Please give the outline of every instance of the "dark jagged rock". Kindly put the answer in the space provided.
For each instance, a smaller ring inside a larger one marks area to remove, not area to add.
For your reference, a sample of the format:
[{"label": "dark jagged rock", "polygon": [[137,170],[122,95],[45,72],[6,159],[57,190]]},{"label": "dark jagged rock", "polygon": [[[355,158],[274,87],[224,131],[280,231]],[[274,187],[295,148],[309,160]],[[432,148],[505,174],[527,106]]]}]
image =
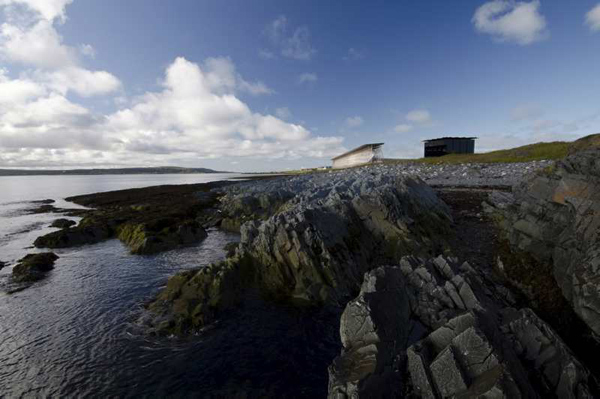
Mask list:
[{"label": "dark jagged rock", "polygon": [[234,256],[239,245],[239,243],[237,242],[231,242],[227,244],[226,244],[224,248],[227,257],[231,257]]},{"label": "dark jagged rock", "polygon": [[6,265],[7,267],[7,263],[5,262],[0,261],[0,270],[4,268]]},{"label": "dark jagged rock", "polygon": [[513,199],[505,198],[500,204],[495,197],[490,199],[492,205],[487,211],[495,219],[502,230],[512,252],[520,259],[531,257],[529,274],[525,263],[516,267],[510,257],[500,259],[510,278],[534,299],[542,298],[549,288],[538,285],[541,276],[552,276],[564,296],[576,312],[595,334],[600,334],[600,232],[600,148],[576,152],[552,167],[533,176],[515,188]]},{"label": "dark jagged rock", "polygon": [[159,229],[155,226],[150,227],[145,224],[125,224],[118,227],[118,238],[128,246],[133,254],[150,254],[164,251],[182,246],[194,244],[207,237],[207,233],[204,229],[198,222],[192,221],[175,222],[167,220],[161,220],[159,224],[166,226]]},{"label": "dark jagged rock", "polygon": [[78,226],[78,227],[59,230],[39,237],[34,242],[34,246],[38,248],[65,248],[97,243],[110,238],[113,234],[109,226]]},{"label": "dark jagged rock", "polygon": [[[419,179],[370,173],[363,170],[328,175],[306,176],[259,182],[227,188],[228,193],[222,200],[225,215],[231,204],[236,210],[242,203],[251,203],[248,212],[241,210],[240,214],[274,214],[265,220],[247,221],[241,227],[241,240],[236,256],[220,264],[194,272],[173,277],[151,308],[158,316],[166,332],[180,332],[189,327],[198,328],[213,321],[219,313],[242,300],[245,288],[256,289],[268,298],[312,305],[327,303],[344,303],[357,292],[365,272],[378,262],[396,260],[408,253],[426,254],[443,250],[444,238],[448,233],[450,218],[447,207],[438,199],[433,191]],[[263,192],[262,206],[246,199],[254,196],[256,192]],[[281,204],[284,198],[292,198]]]},{"label": "dark jagged rock", "polygon": [[348,304],[343,314],[340,331],[343,347],[342,353],[330,367],[329,397],[338,399],[355,398],[496,398],[590,398],[591,377],[555,332],[529,309],[513,309],[505,288],[490,283],[466,263],[459,265],[456,260],[439,257],[425,261],[412,256],[401,259],[400,267],[381,267],[366,274],[359,296]]},{"label": "dark jagged rock", "polygon": [[37,238],[33,244],[39,248],[63,248],[97,243],[112,238],[118,238],[124,242],[134,254],[150,254],[196,243],[207,237],[203,225],[212,225],[221,216],[216,209],[220,192],[210,190],[232,184],[228,182],[213,183],[170,186],[160,186],[100,193],[67,198],[67,200],[93,209],[80,210],[72,214],[84,217],[77,226],[62,229]]},{"label": "dark jagged rock", "polygon": [[53,221],[50,227],[59,228],[68,228],[76,225],[77,224],[75,221],[68,219],[61,218]]},{"label": "dark jagged rock", "polygon": [[19,260],[17,264],[12,271],[13,281],[18,282],[33,282],[42,279],[46,273],[54,268],[54,263],[59,257],[55,254],[51,252],[47,252],[45,253],[29,254]]}]

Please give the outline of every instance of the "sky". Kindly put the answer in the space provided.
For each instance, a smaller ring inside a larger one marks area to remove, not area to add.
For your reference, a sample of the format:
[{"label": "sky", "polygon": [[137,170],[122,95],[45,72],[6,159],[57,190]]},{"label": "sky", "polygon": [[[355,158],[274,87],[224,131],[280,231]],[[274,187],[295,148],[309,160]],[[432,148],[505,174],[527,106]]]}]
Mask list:
[{"label": "sky", "polygon": [[271,171],[330,165],[330,158],[364,143],[384,142],[384,156],[392,158],[422,157],[422,140],[445,136],[477,136],[477,153],[543,141],[571,140],[600,131],[600,2],[596,0],[569,2],[561,0],[362,1],[228,0],[0,0],[0,168],[56,168],[153,166],[205,167],[231,171]]}]

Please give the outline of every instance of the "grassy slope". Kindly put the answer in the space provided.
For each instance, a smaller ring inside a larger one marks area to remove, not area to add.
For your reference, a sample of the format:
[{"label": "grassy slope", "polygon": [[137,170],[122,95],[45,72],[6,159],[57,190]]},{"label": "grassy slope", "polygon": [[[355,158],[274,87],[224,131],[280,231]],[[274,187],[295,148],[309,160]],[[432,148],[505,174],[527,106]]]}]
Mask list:
[{"label": "grassy slope", "polygon": [[434,164],[443,163],[447,164],[478,163],[500,163],[525,162],[539,160],[554,160],[563,158],[568,154],[570,143],[566,142],[552,142],[548,143],[537,143],[510,149],[477,154],[452,154],[441,157],[433,158],[423,158],[415,161],[417,162]]},{"label": "grassy slope", "polygon": [[561,142],[537,143],[515,148],[484,153],[476,154],[452,154],[441,157],[429,158],[423,158],[415,160],[397,160],[389,159],[385,161],[389,163],[404,162],[414,162],[432,164],[452,164],[475,163],[502,163],[525,162],[540,160],[556,160],[561,159],[570,154],[587,148],[600,146],[600,134],[596,134],[581,138],[573,142]]},{"label": "grassy slope", "polygon": [[[526,145],[521,147],[484,153],[474,154],[452,154],[441,157],[414,159],[385,159],[384,163],[392,164],[399,163],[449,164],[480,163],[503,163],[526,162],[541,160],[556,160],[561,159],[572,153],[592,147],[600,147],[600,134],[589,135],[573,142],[544,142]],[[302,170],[286,171],[285,174],[301,174],[322,172],[324,170],[312,169],[310,170]]]}]

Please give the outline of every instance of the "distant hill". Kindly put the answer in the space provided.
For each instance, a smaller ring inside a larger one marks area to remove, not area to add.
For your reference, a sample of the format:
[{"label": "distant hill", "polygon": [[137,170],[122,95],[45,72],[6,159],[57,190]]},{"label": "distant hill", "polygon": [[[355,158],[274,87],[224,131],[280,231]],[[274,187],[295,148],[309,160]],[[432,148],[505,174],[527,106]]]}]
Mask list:
[{"label": "distant hill", "polygon": [[12,169],[0,169],[0,176],[17,176],[40,175],[117,175],[140,174],[193,174],[216,173],[228,173],[230,172],[217,171],[206,168],[193,168],[171,167],[146,167],[144,168],[118,168],[96,169],[78,169],[56,170],[34,170]]}]

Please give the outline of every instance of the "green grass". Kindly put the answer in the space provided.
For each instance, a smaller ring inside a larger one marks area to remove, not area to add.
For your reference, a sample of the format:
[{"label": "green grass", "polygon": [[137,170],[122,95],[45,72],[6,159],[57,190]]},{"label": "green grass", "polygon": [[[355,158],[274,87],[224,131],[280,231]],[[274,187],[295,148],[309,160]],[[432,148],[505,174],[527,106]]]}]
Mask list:
[{"label": "green grass", "polygon": [[[485,163],[507,163],[526,162],[544,160],[558,160],[576,152],[594,147],[600,147],[600,134],[595,134],[584,137],[573,142],[542,142],[509,149],[476,154],[452,154],[440,157],[413,159],[386,159],[382,162],[389,164],[403,163],[448,164]],[[304,174],[326,172],[330,170],[325,170],[314,169],[310,170],[299,170],[280,172],[287,174]]]},{"label": "green grass", "polygon": [[477,154],[450,154],[442,157],[424,158],[413,160],[386,160],[387,163],[408,162],[415,162],[429,164],[453,164],[476,163],[505,163],[526,162],[540,160],[555,160],[563,158],[568,154],[571,143],[565,142],[551,142],[549,143],[538,143],[510,149]]}]

